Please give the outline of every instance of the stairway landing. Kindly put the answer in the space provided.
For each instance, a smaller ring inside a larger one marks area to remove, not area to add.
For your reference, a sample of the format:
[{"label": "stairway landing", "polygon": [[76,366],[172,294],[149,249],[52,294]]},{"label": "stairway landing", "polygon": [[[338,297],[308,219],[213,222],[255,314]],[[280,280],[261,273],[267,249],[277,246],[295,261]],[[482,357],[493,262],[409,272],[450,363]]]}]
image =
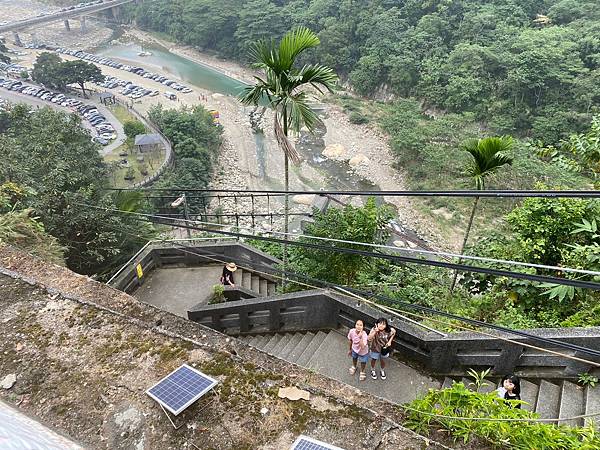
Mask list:
[{"label": "stairway landing", "polygon": [[350,385],[360,390],[395,403],[407,403],[425,393],[431,388],[440,388],[441,383],[404,364],[393,358],[387,358],[386,363],[386,380],[381,380],[379,376],[379,363],[377,363],[377,380],[372,379],[370,373],[370,362],[367,363],[367,379],[359,382],[359,369],[352,377],[347,370],[352,366],[352,361],[348,354],[348,341],[345,334],[333,330],[328,332],[320,332],[293,333],[240,337],[241,340],[272,355],[315,371],[323,375]]}]

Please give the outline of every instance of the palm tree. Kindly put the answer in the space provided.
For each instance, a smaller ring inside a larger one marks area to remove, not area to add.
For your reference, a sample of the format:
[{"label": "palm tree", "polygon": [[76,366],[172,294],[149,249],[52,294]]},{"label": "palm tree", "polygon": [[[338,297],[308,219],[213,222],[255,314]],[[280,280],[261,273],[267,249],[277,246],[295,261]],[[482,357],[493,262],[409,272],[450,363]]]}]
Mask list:
[{"label": "palm tree", "polygon": [[[470,158],[466,168],[466,173],[472,180],[477,190],[485,190],[485,178],[494,173],[501,167],[505,165],[511,165],[513,160],[507,154],[513,146],[513,139],[507,135],[503,137],[490,137],[482,139],[473,139],[465,142],[461,148],[470,154]],[[478,195],[474,201],[464,238],[461,248],[460,253],[462,255],[468,240],[479,199]],[[458,272],[455,271],[450,290],[452,292],[456,283]],[[458,264],[463,261],[459,258]]]},{"label": "palm tree", "polygon": [[[250,55],[254,62],[253,67],[264,70],[265,78],[256,77],[256,85],[246,87],[239,98],[244,105],[258,105],[266,100],[275,113],[274,120],[274,128],[277,141],[284,153],[285,171],[285,192],[289,191],[289,159],[296,164],[300,163],[300,156],[288,138],[290,130],[297,134],[304,125],[312,133],[321,121],[308,103],[311,87],[321,94],[325,91],[333,92],[338,77],[331,68],[317,64],[304,65],[300,68],[294,67],[296,57],[304,51],[320,44],[320,40],[312,31],[305,27],[300,27],[285,34],[278,45],[273,41],[260,40],[251,46]],[[286,193],[284,210],[285,220],[285,234],[289,229],[289,197]],[[285,270],[287,262],[287,246],[284,245],[283,265]]]}]

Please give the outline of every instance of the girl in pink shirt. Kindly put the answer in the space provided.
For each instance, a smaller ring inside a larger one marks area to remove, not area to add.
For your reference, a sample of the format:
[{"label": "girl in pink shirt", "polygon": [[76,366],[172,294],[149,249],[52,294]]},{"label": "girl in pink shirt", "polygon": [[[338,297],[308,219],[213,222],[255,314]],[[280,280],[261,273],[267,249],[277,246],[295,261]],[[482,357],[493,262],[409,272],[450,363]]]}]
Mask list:
[{"label": "girl in pink shirt", "polygon": [[357,367],[357,361],[360,361],[361,365],[361,369],[359,377],[361,381],[366,379],[366,374],[365,370],[368,357],[368,346],[367,341],[368,337],[366,332],[364,330],[364,322],[360,319],[355,322],[355,328],[351,329],[348,334],[349,348],[348,355],[352,357],[352,367],[349,368],[350,376],[355,374]]}]

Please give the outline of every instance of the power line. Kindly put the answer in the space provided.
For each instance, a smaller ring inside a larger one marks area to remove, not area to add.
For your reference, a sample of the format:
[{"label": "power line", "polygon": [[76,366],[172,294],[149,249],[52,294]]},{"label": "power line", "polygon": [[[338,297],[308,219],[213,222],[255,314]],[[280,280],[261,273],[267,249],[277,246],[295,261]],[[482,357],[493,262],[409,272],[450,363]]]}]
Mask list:
[{"label": "power line", "polygon": [[[247,261],[243,261],[243,265],[248,265],[254,270],[259,269],[265,271],[264,274],[273,275],[274,272],[293,278],[300,278],[319,285],[323,287],[346,291],[359,295],[377,298],[410,309],[441,316],[462,322],[468,323],[474,326],[492,329],[498,331],[513,334],[542,342],[552,345],[586,353],[595,356],[600,356],[600,351],[595,350],[569,343],[547,338],[541,337],[522,331],[509,329],[504,327],[464,317],[427,307],[397,300],[389,297],[333,283],[328,282],[294,272],[286,271],[263,264]],[[468,330],[482,334],[511,342],[520,345],[532,347],[531,345],[511,340],[500,336],[492,335],[476,330]],[[600,363],[581,359],[576,357],[571,358],[600,367]],[[542,348],[537,348],[544,351],[569,358],[571,355],[566,355]],[[189,252],[199,256],[206,256],[202,253]],[[191,248],[188,246],[183,246],[180,244],[175,244],[180,247]],[[226,262],[223,259],[219,262]],[[372,303],[367,300],[366,303]]]},{"label": "power line", "polygon": [[563,285],[600,291],[600,283],[563,278],[517,272],[473,266],[449,262],[422,259],[411,257],[372,252],[344,247],[336,247],[277,238],[213,229],[202,228],[182,223],[164,222],[173,220],[169,217],[139,213],[79,203],[73,203],[81,206],[143,217],[138,220],[158,219],[157,223],[195,230],[209,232],[238,237],[250,238],[332,252],[352,254],[367,257],[373,257],[393,261],[446,268],[460,271],[480,273],[490,275],[520,279],[537,282]]},{"label": "power line", "polygon": [[219,189],[162,188],[147,188],[143,189],[127,188],[107,188],[106,190],[122,191],[175,192],[203,192],[212,193],[216,192],[248,194],[291,195],[303,194],[326,195],[385,196],[430,197],[468,197],[491,198],[525,198],[529,197],[538,198],[600,198],[600,191],[594,190],[471,190],[454,190],[432,191],[396,190],[384,191],[380,190],[366,191],[355,191],[321,190],[316,191],[304,190],[285,191],[281,190],[243,190]]}]

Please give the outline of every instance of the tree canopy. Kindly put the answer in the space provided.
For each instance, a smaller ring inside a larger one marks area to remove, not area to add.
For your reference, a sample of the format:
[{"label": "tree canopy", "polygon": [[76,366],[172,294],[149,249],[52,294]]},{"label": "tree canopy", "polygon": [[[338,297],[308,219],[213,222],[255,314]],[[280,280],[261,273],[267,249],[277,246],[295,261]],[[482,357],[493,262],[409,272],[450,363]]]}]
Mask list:
[{"label": "tree canopy", "polygon": [[102,82],[104,78],[99,67],[94,64],[80,60],[66,61],[62,61],[60,57],[54,53],[44,52],[37,57],[33,67],[32,77],[36,81],[51,89],[64,90],[68,84],[77,84],[81,87],[83,95],[85,96],[85,82]]},{"label": "tree canopy", "polygon": [[45,107],[35,112],[25,105],[17,105],[7,112],[0,112],[0,123],[5,125],[0,131],[0,184],[12,183],[30,194],[20,200],[18,209],[29,210],[37,217],[36,222],[42,224],[44,231],[54,237],[65,250],[64,254],[68,267],[80,273],[95,274],[109,271],[128,257],[152,235],[152,227],[143,222],[135,221],[103,209],[115,209],[116,203],[105,189],[108,185],[107,170],[98,151],[98,145],[92,142],[89,133],[81,127],[80,118],[74,114],[66,114]]},{"label": "tree canopy", "polygon": [[249,43],[262,39],[279,39],[288,30],[298,26],[308,26],[317,34],[322,44],[310,55],[303,56],[302,62],[319,62],[330,66],[359,93],[369,97],[412,96],[424,99],[425,105],[456,113],[471,112],[478,119],[486,121],[496,134],[529,134],[552,143],[589,122],[589,113],[598,112],[600,97],[600,11],[595,0],[459,0],[406,1],[372,0],[358,2],[351,0],[227,0],[215,3],[208,0],[176,0],[169,2],[150,0],[139,5],[134,13],[138,25],[146,29],[168,33],[179,41],[227,57],[246,61]]}]

